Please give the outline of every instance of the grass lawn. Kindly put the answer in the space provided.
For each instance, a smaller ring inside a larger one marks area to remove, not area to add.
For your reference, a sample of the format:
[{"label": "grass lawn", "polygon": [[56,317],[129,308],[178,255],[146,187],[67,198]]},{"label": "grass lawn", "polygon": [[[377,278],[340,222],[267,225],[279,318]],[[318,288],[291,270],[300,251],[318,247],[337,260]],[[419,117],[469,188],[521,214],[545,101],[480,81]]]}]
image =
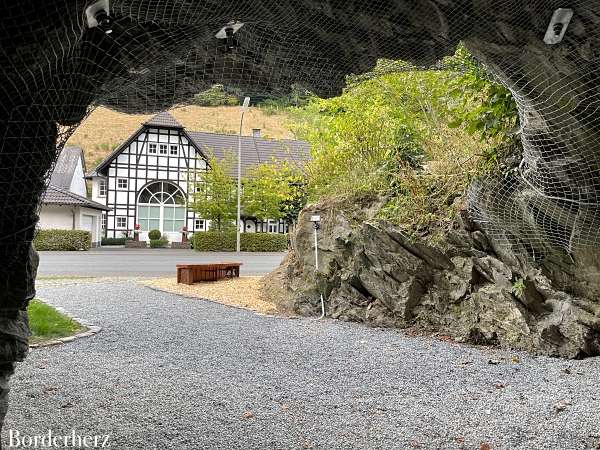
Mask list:
[{"label": "grass lawn", "polygon": [[84,327],[75,321],[61,313],[52,307],[38,300],[33,299],[30,303],[28,310],[31,331],[32,335],[30,338],[30,344],[38,344],[53,339],[70,336],[82,331]]}]

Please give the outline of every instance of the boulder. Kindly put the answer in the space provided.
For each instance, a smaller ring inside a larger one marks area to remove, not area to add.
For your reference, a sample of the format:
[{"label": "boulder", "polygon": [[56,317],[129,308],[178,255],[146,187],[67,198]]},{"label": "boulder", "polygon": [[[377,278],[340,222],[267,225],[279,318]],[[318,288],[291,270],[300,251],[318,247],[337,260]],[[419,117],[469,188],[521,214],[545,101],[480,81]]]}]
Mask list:
[{"label": "boulder", "polygon": [[[492,244],[481,230],[468,231],[459,226],[447,234],[448,239],[436,247],[411,238],[398,228],[374,218],[381,203],[372,199],[370,206],[348,207],[330,200],[306,208],[301,215],[295,238],[295,248],[277,271],[278,278],[267,279],[267,285],[277,283],[279,291],[278,302],[284,302],[297,313],[316,316],[320,314],[320,295],[324,296],[328,317],[378,326],[406,328],[411,327],[444,333],[461,342],[492,345],[524,350],[539,354],[572,358],[600,355],[600,303],[593,297],[578,296],[559,289],[541,269],[521,260],[513,254],[497,254]],[[308,217],[319,213],[323,222],[318,232],[319,270],[315,271],[314,228]]]}]

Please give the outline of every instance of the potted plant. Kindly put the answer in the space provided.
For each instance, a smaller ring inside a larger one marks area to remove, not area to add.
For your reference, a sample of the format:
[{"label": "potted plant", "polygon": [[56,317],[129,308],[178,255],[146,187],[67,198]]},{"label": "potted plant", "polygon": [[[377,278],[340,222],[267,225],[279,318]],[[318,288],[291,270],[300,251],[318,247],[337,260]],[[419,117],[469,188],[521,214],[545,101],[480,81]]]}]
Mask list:
[{"label": "potted plant", "polygon": [[141,228],[141,225],[139,224],[135,224],[134,227],[134,241],[139,242],[139,236]]}]

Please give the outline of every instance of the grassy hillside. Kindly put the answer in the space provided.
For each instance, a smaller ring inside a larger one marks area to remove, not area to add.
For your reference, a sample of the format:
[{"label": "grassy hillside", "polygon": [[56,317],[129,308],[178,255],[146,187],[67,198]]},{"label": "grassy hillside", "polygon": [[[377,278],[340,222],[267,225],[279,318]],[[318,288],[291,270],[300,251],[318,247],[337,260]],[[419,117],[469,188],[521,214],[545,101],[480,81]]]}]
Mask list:
[{"label": "grassy hillside", "polygon": [[[84,149],[88,170],[92,169],[109,153],[139,128],[140,124],[148,120],[154,115],[130,115],[117,112],[101,107],[95,110],[78,128],[68,141],[68,145],[78,146]],[[185,106],[170,110],[171,114],[183,124],[189,131],[205,131],[229,134],[237,134],[239,130],[240,111],[238,107],[211,107]],[[291,133],[285,126],[288,117],[283,114],[268,114],[257,108],[251,108],[245,117],[244,126],[244,134],[251,134],[252,128],[260,128],[264,137],[279,139],[293,137]]]}]

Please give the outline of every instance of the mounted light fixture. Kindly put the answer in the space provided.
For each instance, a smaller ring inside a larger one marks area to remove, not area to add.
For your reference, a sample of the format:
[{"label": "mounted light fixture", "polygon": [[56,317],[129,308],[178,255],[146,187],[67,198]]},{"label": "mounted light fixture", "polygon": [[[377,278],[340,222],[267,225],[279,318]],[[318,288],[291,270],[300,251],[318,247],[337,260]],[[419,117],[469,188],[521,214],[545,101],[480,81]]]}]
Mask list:
[{"label": "mounted light fixture", "polygon": [[107,34],[112,33],[112,21],[110,17],[110,9],[109,0],[100,0],[90,5],[86,10],[87,23],[89,28],[95,28],[97,27],[102,30]]},{"label": "mounted light fixture", "polygon": [[545,35],[544,42],[549,45],[556,45],[562,41],[566,33],[574,14],[573,10],[568,8],[559,8],[554,13]]},{"label": "mounted light fixture", "polygon": [[241,22],[235,21],[231,21],[215,34],[215,38],[222,40],[226,40],[226,48],[230,51],[237,47],[237,43],[234,36],[245,24]]}]

